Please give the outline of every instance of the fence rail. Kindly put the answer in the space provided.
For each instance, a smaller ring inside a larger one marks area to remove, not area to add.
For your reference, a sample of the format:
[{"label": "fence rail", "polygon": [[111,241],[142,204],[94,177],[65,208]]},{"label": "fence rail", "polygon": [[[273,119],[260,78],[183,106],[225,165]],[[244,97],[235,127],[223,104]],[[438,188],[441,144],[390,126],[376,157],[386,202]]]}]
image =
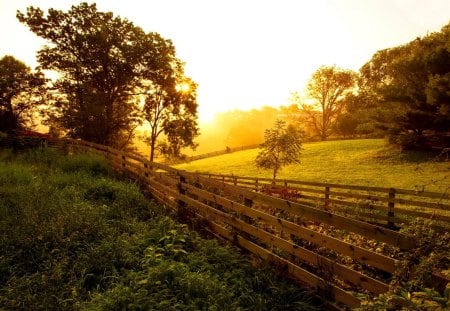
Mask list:
[{"label": "fence rail", "polygon": [[[128,173],[141,183],[159,202],[181,215],[200,218],[205,226],[214,234],[230,241],[262,259],[273,263],[291,277],[322,294],[328,299],[352,308],[361,305],[355,293],[362,292],[377,295],[388,291],[388,283],[400,260],[396,256],[400,251],[414,248],[415,242],[413,238],[390,229],[335,213],[332,208],[325,210],[312,205],[294,202],[259,192],[271,180],[221,175],[210,175],[191,173],[149,161],[139,156],[125,153],[105,146],[76,140],[64,140],[58,144],[69,152],[78,151],[89,151],[105,156],[114,168]],[[345,190],[358,190],[385,193],[385,188],[362,187],[288,181],[278,181],[283,187],[291,184],[298,188],[309,187],[324,187],[323,198],[334,204],[331,200]],[[405,203],[396,200],[388,190],[388,199],[378,201],[389,204],[382,211],[397,211],[397,205]],[[386,256],[375,247],[386,245],[395,250],[392,255]],[[356,237],[370,243],[360,244],[348,241],[347,236]],[[401,190],[393,193],[411,194]],[[312,188],[312,194],[322,194]],[[356,199],[368,199],[360,194]],[[435,198],[435,194],[427,193],[428,197]],[[437,278],[441,283],[449,280]],[[445,193],[442,198],[449,199]],[[441,207],[446,208],[445,203]]]},{"label": "fence rail", "polygon": [[274,180],[266,178],[244,177],[240,176],[203,173],[198,174],[224,183],[235,185],[254,190],[263,193],[268,193],[284,199],[334,212],[358,219],[377,223],[393,227],[409,223],[416,218],[429,219],[436,221],[436,225],[447,229],[450,222],[450,186],[447,193],[441,193],[390,188],[348,185],[289,180]]}]

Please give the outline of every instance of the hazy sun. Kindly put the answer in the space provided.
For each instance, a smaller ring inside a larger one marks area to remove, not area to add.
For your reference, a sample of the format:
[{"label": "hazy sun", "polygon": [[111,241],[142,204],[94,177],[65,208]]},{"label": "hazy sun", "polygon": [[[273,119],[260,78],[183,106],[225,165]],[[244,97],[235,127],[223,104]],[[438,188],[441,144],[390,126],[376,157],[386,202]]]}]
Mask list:
[{"label": "hazy sun", "polygon": [[183,83],[176,85],[176,89],[178,92],[182,92],[185,93],[189,91],[190,89],[190,87],[188,83]]}]

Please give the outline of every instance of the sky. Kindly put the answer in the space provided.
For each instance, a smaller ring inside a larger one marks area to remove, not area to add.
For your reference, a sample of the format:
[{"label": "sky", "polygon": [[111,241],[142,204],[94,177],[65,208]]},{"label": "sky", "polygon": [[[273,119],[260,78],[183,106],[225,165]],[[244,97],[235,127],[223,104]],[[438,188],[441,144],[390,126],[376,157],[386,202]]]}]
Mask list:
[{"label": "sky", "polygon": [[[430,32],[438,31],[450,21],[450,0],[442,0],[189,0],[96,0],[97,8],[102,11],[109,11],[131,21],[145,30],[157,32],[174,43],[179,58],[186,63],[186,73],[198,83],[199,118],[201,122],[210,122],[216,112],[237,109],[245,110],[266,105],[277,106],[289,104],[290,94],[294,91],[302,91],[313,72],[323,65],[336,65],[343,68],[357,70],[368,61],[376,51],[406,43]],[[33,67],[37,65],[35,57],[36,52],[45,42],[37,37],[15,18],[17,9],[25,13],[27,6],[39,7],[46,12],[49,7],[66,11],[81,1],[70,0],[0,0],[0,56],[11,55]]]}]

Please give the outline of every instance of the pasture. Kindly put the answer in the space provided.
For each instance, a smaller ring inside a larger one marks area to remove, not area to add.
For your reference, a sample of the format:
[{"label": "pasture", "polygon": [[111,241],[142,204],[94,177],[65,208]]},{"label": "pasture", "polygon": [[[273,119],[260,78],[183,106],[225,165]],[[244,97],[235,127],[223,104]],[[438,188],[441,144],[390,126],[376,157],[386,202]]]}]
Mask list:
[{"label": "pasture", "polygon": [[[301,163],[284,167],[276,178],[355,185],[389,187],[409,189],[415,189],[422,191],[446,192],[450,187],[450,163],[441,160],[437,161],[436,157],[439,152],[433,153],[408,152],[389,147],[383,139],[361,139],[357,140],[349,140],[305,143],[300,158]],[[254,161],[260,149],[253,149],[176,165],[175,168],[195,172],[206,172],[220,174],[232,174],[240,176],[249,176],[271,178],[272,172],[268,170],[261,170],[256,168]]]}]

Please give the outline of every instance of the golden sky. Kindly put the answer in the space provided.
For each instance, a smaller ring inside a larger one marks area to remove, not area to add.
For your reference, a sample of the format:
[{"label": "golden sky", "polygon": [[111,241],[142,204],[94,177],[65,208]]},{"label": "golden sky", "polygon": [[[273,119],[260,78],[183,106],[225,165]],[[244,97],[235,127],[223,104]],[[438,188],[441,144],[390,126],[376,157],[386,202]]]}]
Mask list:
[{"label": "golden sky", "polygon": [[[233,109],[248,109],[266,105],[278,106],[287,104],[291,91],[301,91],[312,73],[322,65],[335,65],[345,68],[357,70],[378,50],[402,44],[433,31],[437,31],[450,21],[450,0],[442,0],[189,0],[96,0],[99,10],[113,12],[132,21],[147,31],[155,31],[174,42],[179,58],[186,62],[186,71],[199,85],[198,93],[200,121],[209,121],[215,112]],[[12,55],[32,66],[36,66],[35,53],[43,43],[15,18],[16,10],[25,11],[26,7],[33,5],[46,10],[51,7],[66,10],[80,1],[66,0],[0,0],[0,57],[6,54]]]}]

